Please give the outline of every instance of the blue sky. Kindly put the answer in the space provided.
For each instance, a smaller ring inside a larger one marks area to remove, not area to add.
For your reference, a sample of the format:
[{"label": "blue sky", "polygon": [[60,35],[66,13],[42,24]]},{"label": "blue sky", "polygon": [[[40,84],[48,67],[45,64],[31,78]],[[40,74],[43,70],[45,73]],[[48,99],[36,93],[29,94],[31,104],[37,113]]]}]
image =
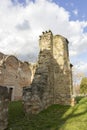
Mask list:
[{"label": "blue sky", "polygon": [[[63,7],[70,12],[71,16],[70,19],[73,20],[79,20],[77,19],[82,20],[87,20],[87,15],[86,17],[87,11],[87,0],[52,0],[61,6]],[[74,13],[76,12],[76,16]],[[74,10],[75,12],[73,12]]]},{"label": "blue sky", "polygon": [[39,51],[38,42],[39,35],[41,35],[42,31],[51,30],[52,30],[53,34],[59,34],[65,36],[69,41],[69,46],[70,60],[76,69],[77,69],[81,72],[87,74],[87,57],[86,59],[87,51],[87,4],[87,0],[2,0],[0,4],[0,51],[6,54],[11,54],[16,55],[19,59],[24,60],[32,61],[36,61],[37,56]]},{"label": "blue sky", "polygon": [[[87,21],[87,0],[52,0],[60,6],[65,8],[63,9],[67,9],[65,10],[69,11],[70,15],[70,20],[72,20],[77,21],[75,20],[83,21]],[[79,64],[81,61],[87,63],[87,51],[84,52],[74,57],[71,57],[71,62],[72,60],[73,64]],[[84,27],[84,31],[83,29],[84,33],[87,33],[87,27],[85,29]],[[84,47],[84,44],[83,45]]]}]

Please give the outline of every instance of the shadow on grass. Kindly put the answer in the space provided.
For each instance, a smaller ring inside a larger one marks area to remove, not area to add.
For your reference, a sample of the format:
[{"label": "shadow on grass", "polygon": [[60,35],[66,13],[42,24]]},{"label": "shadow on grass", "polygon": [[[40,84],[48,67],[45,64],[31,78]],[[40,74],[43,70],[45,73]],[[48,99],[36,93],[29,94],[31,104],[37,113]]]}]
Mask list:
[{"label": "shadow on grass", "polygon": [[[55,105],[50,106],[49,108],[43,111],[36,115],[31,115],[33,116],[27,115],[25,117],[23,109],[22,102],[12,102],[9,106],[9,122],[8,129],[6,130],[85,130],[87,129],[86,125],[87,119],[87,98],[85,98],[81,100],[80,99],[79,104],[75,105],[77,106],[71,107],[69,106]],[[82,129],[79,128],[83,127],[82,128]]]},{"label": "shadow on grass", "polygon": [[82,98],[85,98],[82,96],[77,96],[76,98],[75,96],[76,103],[79,103]]}]

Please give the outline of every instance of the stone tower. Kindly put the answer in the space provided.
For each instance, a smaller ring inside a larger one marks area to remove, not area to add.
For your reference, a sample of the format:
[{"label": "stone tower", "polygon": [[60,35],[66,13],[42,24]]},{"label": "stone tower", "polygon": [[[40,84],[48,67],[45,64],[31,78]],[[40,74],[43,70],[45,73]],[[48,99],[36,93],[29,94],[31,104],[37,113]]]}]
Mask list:
[{"label": "stone tower", "polygon": [[67,104],[69,105],[71,101],[71,96],[72,92],[71,94],[72,90],[71,92],[72,85],[71,70],[69,59],[68,44],[68,40],[62,36],[58,35],[57,35],[53,37],[53,58],[56,62],[56,65],[54,61],[54,103],[57,104],[57,103],[62,104]]},{"label": "stone tower", "polygon": [[44,32],[43,33],[40,37],[39,42],[40,48],[40,52],[38,57],[38,61],[34,78],[30,87],[24,88],[23,94],[24,106],[26,112],[30,113],[35,114],[39,112],[44,109],[53,104],[63,104],[70,105],[71,101],[71,89],[72,85],[71,70],[69,60],[68,47],[68,43],[67,39],[59,35],[53,36],[52,32],[51,31],[47,32],[48,31]]}]

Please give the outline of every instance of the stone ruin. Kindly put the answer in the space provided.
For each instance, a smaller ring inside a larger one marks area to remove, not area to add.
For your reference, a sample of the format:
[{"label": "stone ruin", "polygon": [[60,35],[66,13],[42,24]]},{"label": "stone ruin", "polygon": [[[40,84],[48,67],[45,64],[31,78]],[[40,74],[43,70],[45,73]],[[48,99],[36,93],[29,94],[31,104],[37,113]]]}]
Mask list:
[{"label": "stone ruin", "polygon": [[40,37],[39,41],[40,51],[38,58],[35,75],[33,80],[30,86],[29,87],[25,87],[23,91],[23,94],[24,108],[26,112],[32,114],[36,114],[38,113],[49,106],[53,104],[62,104],[69,105],[71,104],[72,88],[72,64],[70,64],[69,57],[68,44],[68,40],[62,36],[58,35],[53,36],[53,35],[51,31],[47,32],[48,31],[44,32],[43,33]]},{"label": "stone ruin", "polygon": [[7,87],[4,87],[0,86],[0,130],[5,130],[7,128],[8,122],[8,111],[9,97],[9,93]]},{"label": "stone ruin", "polygon": [[2,53],[0,53],[0,85],[3,86],[7,86],[9,88],[10,92],[10,100],[22,100],[23,87],[26,86],[28,86],[31,82],[31,73],[30,64],[27,62],[23,62],[17,59],[15,56],[11,55],[6,55]]},{"label": "stone ruin", "polygon": [[[25,63],[24,64],[17,59],[13,56],[3,56],[3,54],[0,54],[0,86],[0,130],[2,130],[6,129],[8,123],[7,118],[8,120],[8,104],[10,97],[10,92],[8,88],[3,86],[17,86],[16,92],[20,94],[18,85],[19,86],[23,87],[29,85],[29,87],[24,87],[23,92],[23,96],[24,108],[26,113],[35,114],[36,114],[45,109],[49,106],[53,104],[61,104],[70,105],[72,100],[72,63],[71,65],[69,60],[68,45],[68,40],[62,36],[58,35],[53,36],[52,32],[50,31],[48,32],[43,32],[43,33],[40,37],[39,42],[40,48],[40,52],[38,58],[38,62],[34,65],[30,65],[31,70],[32,72],[32,76],[31,74],[28,67],[29,64]],[[24,77],[28,77],[26,78],[24,80]],[[30,81],[32,81],[31,85]]]}]

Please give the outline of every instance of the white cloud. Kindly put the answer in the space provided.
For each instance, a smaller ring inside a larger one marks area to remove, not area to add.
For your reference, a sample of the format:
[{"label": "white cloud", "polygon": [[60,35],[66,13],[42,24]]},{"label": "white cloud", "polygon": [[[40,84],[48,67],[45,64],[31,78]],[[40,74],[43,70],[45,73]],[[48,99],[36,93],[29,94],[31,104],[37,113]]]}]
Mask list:
[{"label": "white cloud", "polygon": [[80,73],[83,73],[83,75],[87,75],[87,70],[86,72],[87,68],[87,62],[81,61],[74,66],[75,70],[76,71]]},{"label": "white cloud", "polygon": [[[78,21],[70,21],[69,19],[70,15],[68,11],[54,3],[50,0],[36,0],[36,2],[31,2],[31,0],[26,0],[27,4],[27,6],[23,6],[16,1],[17,3],[16,5],[12,4],[11,0],[4,0],[0,2],[0,51],[2,51],[4,53],[11,54],[15,54],[22,58],[26,57],[27,60],[34,55],[36,57],[37,57],[38,51],[38,43],[39,35],[41,35],[42,31],[45,31],[51,29],[54,34],[59,34],[64,36],[68,38],[70,42],[69,47],[70,45],[70,52],[71,56],[75,55],[80,54],[85,51],[86,51],[87,43],[87,34],[83,31],[84,29],[87,25],[87,21],[82,21],[84,22]],[[84,47],[83,45],[84,43]]]},{"label": "white cloud", "polygon": [[21,23],[16,26],[18,28],[16,29],[23,30],[28,30],[30,28],[29,21],[28,20],[24,20],[23,23]]},{"label": "white cloud", "polygon": [[78,10],[76,9],[74,10],[73,11],[74,15],[78,15]]}]

